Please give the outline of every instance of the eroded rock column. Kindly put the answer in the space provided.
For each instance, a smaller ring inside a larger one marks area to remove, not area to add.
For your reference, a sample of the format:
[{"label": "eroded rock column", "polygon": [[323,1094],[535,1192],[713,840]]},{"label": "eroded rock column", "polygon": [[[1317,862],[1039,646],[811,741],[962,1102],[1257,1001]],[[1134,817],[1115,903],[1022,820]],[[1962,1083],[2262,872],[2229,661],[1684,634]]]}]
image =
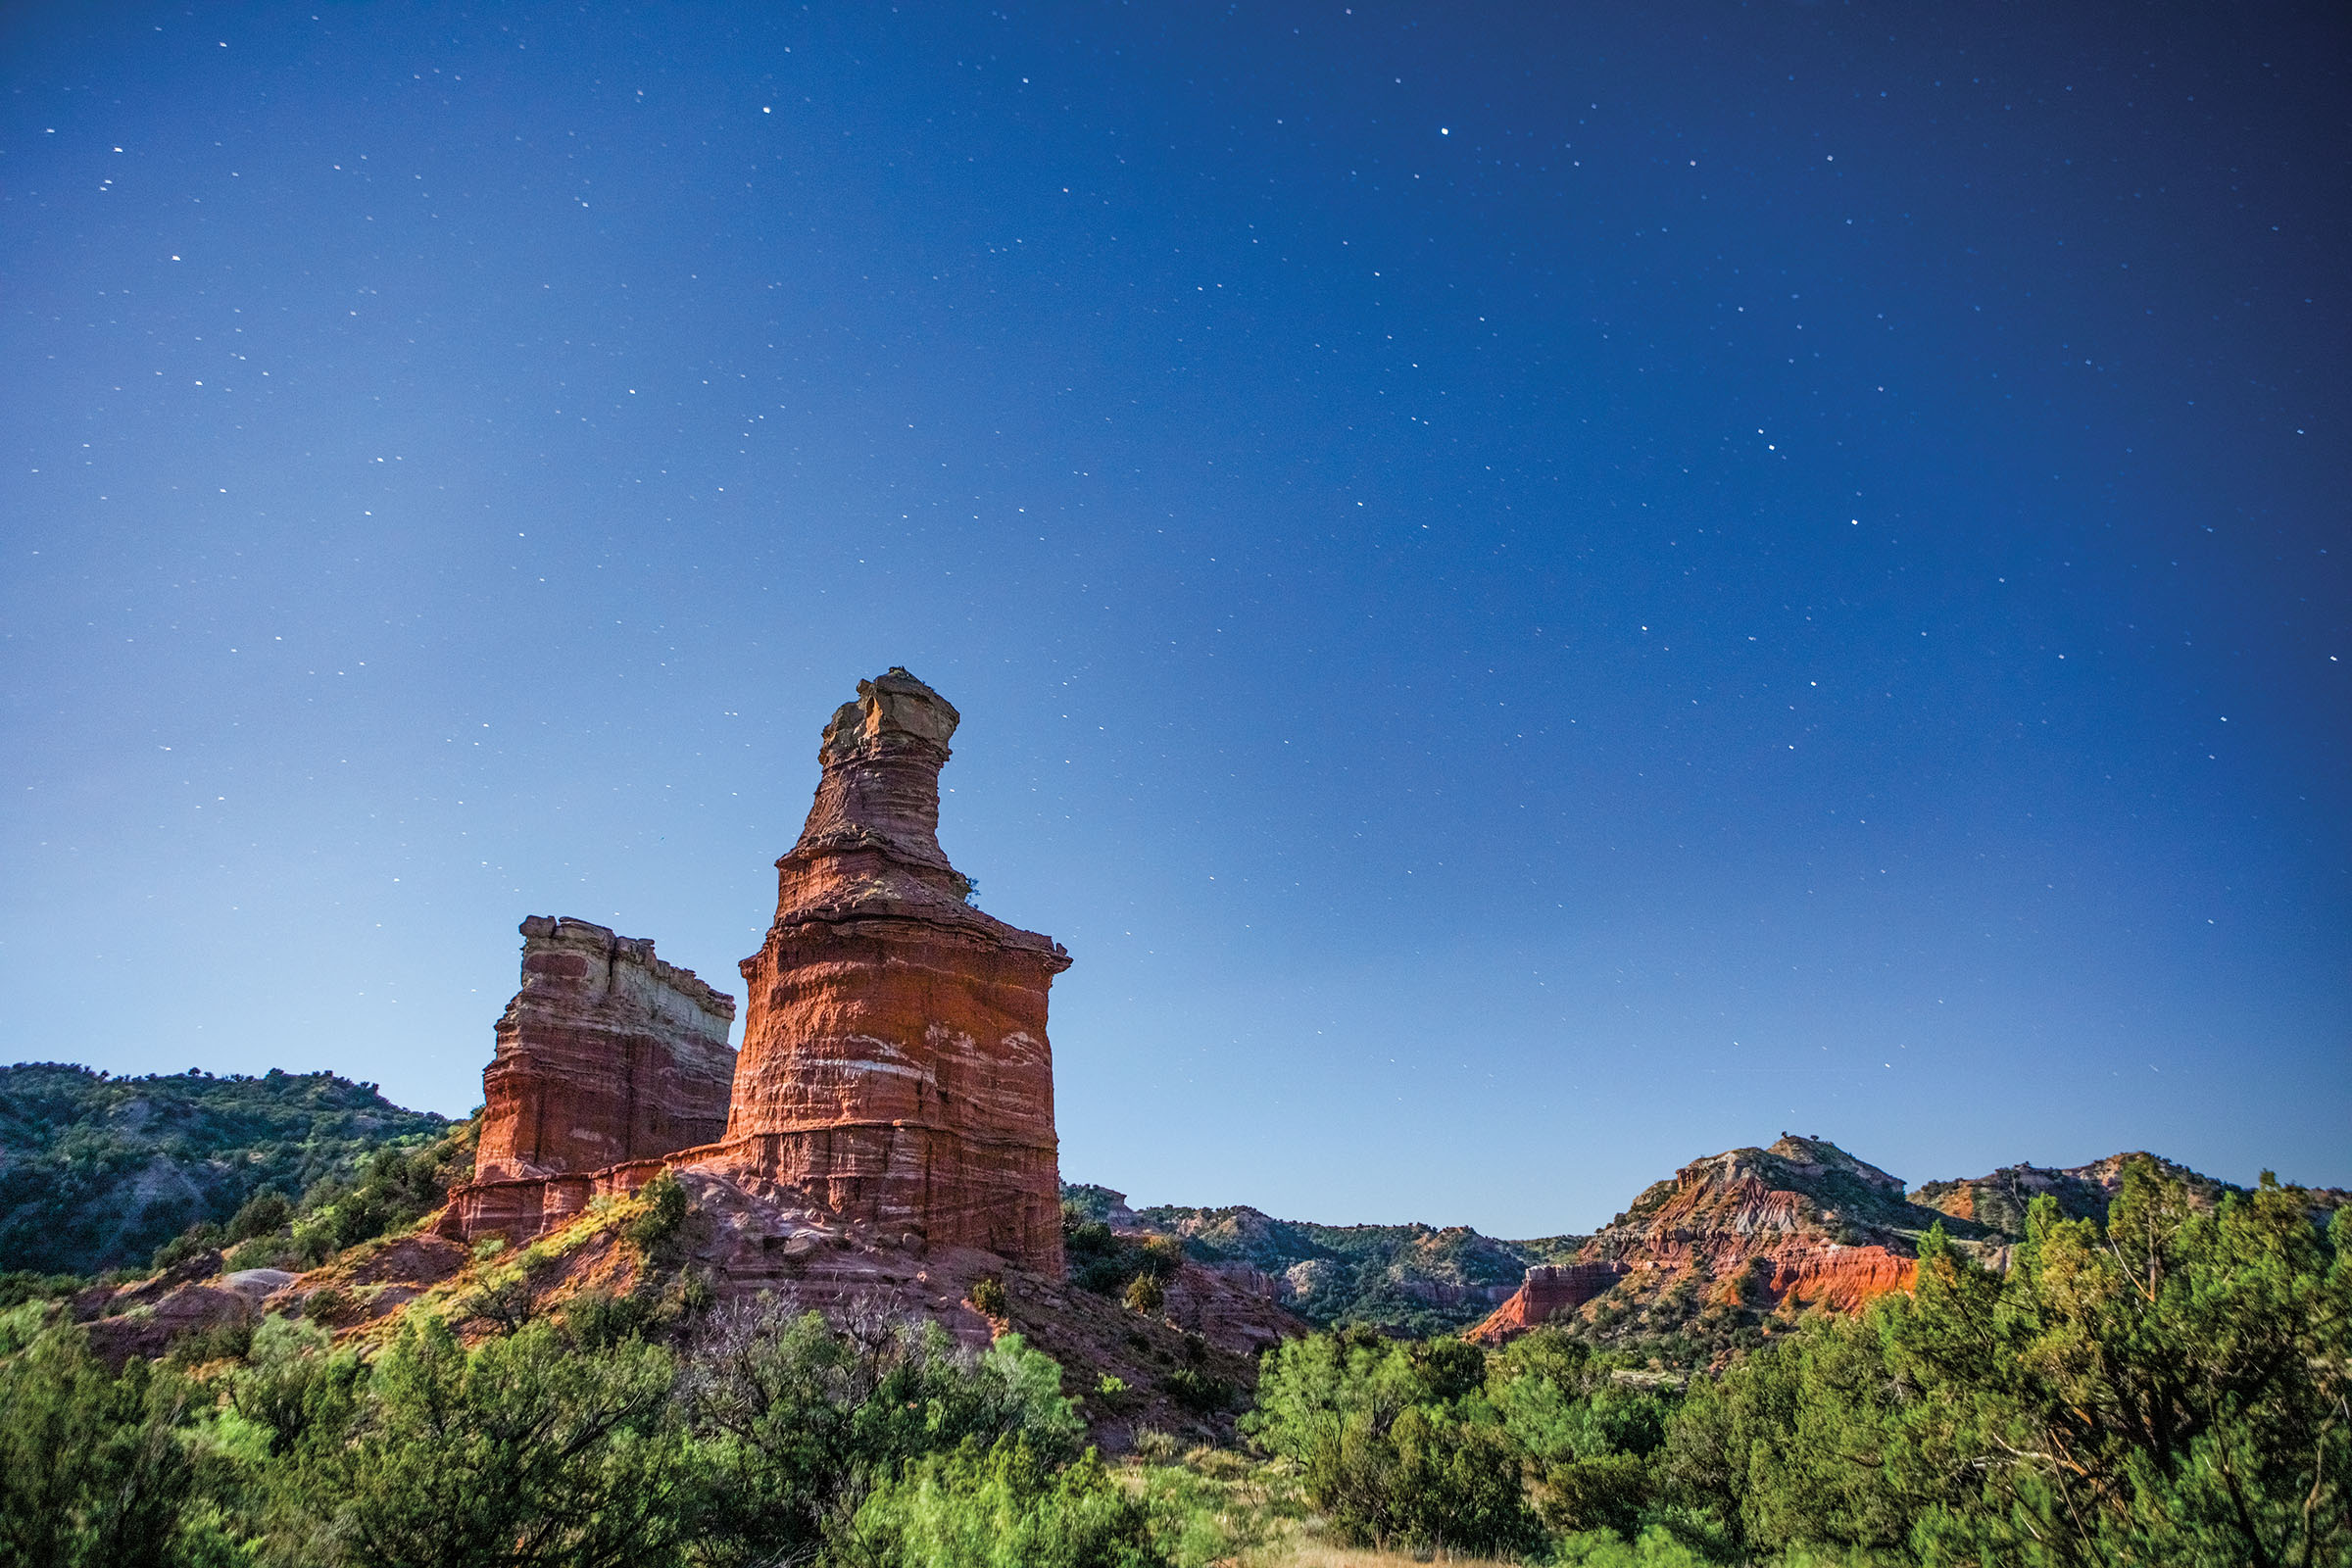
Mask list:
[{"label": "eroded rock column", "polygon": [[938,847],[939,777],[959,716],[950,703],[897,667],[860,687],[823,730],[821,782],[800,842],[780,860],[778,912],[760,953],[742,962],[749,1009],[727,1129],[727,1163],[801,1189],[851,1218],[944,1245],[983,1247],[1036,1271],[1062,1273],[1058,1174],[1047,1011],[1050,983],[1071,960],[1056,942],[998,921],[965,902],[970,887]]},{"label": "eroded rock column", "polygon": [[608,928],[577,919],[535,916],[522,921],[521,986],[497,1024],[495,1055],[484,1073],[485,1113],[474,1172],[477,1183],[591,1171],[715,1141],[724,1129],[735,1056],[727,1041],[735,1010],[733,999],[657,957],[652,941],[619,937]]}]

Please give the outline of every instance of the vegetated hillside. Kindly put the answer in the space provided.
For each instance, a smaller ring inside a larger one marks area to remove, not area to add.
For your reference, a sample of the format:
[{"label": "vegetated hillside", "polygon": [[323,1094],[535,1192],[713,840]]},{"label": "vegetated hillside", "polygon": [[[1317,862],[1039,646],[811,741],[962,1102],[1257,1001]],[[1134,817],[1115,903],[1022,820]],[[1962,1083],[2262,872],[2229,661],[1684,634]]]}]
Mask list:
[{"label": "vegetated hillside", "polygon": [[2068,1218],[2104,1220],[2110,1202],[2120,1189],[2123,1166],[2131,1160],[2147,1160],[2163,1179],[2179,1182],[2203,1204],[2211,1207],[2227,1192],[2240,1190],[2157,1155],[2123,1152],[2080,1167],[2048,1168],[2025,1164],[2003,1167],[1984,1177],[1925,1183],[1910,1195],[1911,1200],[1962,1222],[1975,1222],[2014,1239],[2023,1237],[2026,1211],[2035,1197],[2050,1195]]},{"label": "vegetated hillside", "polygon": [[[1494,1344],[1541,1323],[1558,1322],[1599,1347],[1650,1356],[1669,1366],[1706,1365],[1785,1331],[1814,1309],[1849,1312],[1884,1291],[1909,1288],[1920,1241],[1938,1224],[1956,1248],[1997,1266],[2024,1233],[2026,1204],[2046,1191],[2070,1217],[2103,1219],[2129,1162],[2142,1159],[2208,1207],[2236,1188],[2154,1156],[2123,1154],[2065,1170],[2014,1165],[1977,1179],[1929,1183],[1916,1190],[1823,1139],[1785,1134],[1769,1148],[1740,1148],[1696,1161],[1646,1189],[1595,1235],[1499,1241],[1465,1227],[1333,1225],[1275,1219],[1251,1207],[1128,1206],[1124,1195],[1100,1185],[1064,1184],[1064,1205],[1076,1222],[1115,1232],[1175,1237],[1190,1259],[1233,1277],[1319,1326],[1358,1322],[1411,1338],[1471,1329]],[[2347,1195],[2315,1188],[2305,1198],[2320,1224]],[[1539,1265],[1557,1266],[1545,1279],[1521,1281]],[[1071,1252],[1074,1277],[1089,1256],[1082,1247]]]},{"label": "vegetated hillside", "polygon": [[1254,1286],[1297,1314],[1315,1324],[1363,1323],[1396,1334],[1420,1338],[1476,1323],[1518,1288],[1528,1266],[1566,1259],[1587,1238],[1564,1236],[1513,1242],[1490,1238],[1466,1226],[1435,1227],[1424,1224],[1337,1226],[1276,1219],[1247,1205],[1206,1208],[1179,1204],[1130,1209],[1123,1195],[1099,1185],[1063,1184],[1064,1206],[1088,1222],[1180,1239],[1189,1258]]},{"label": "vegetated hillside", "polygon": [[404,1109],[385,1101],[375,1087],[325,1073],[216,1077],[202,1071],[122,1079],[71,1063],[22,1063],[0,1068],[0,1271],[86,1274],[148,1260],[158,1248],[192,1225],[224,1223],[257,1194],[272,1190],[293,1200],[319,1183],[352,1178],[365,1158],[380,1149],[429,1142],[451,1125],[440,1115]]},{"label": "vegetated hillside", "polygon": [[[1786,1134],[1768,1148],[1741,1148],[1697,1160],[1648,1188],[1579,1250],[1567,1267],[1538,1273],[1471,1336],[1497,1344],[1542,1324],[1558,1324],[1597,1347],[1644,1355],[1666,1366],[1702,1366],[1789,1331],[1810,1311],[1856,1312],[1877,1295],[1911,1289],[1926,1236],[1939,1228],[1953,1251],[1998,1268],[2026,1235],[2026,1207],[2036,1195],[2049,1195],[2067,1217],[2103,1221],[2131,1166],[2142,1166],[2208,1212],[2235,1188],[2149,1154],[2123,1154],[2062,1171],[2016,1165],[1980,1179],[1931,1183],[1907,1193],[1901,1180],[1821,1139]],[[2341,1192],[2297,1189],[2308,1210],[2320,1224],[2345,1200]]]}]

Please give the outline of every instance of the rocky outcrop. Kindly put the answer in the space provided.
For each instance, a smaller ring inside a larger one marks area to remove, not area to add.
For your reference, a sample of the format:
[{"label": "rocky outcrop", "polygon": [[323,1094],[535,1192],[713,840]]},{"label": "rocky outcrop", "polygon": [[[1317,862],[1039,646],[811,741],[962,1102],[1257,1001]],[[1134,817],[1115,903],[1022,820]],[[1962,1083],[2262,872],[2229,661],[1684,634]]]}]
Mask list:
[{"label": "rocky outcrop", "polygon": [[901,667],[860,686],[823,730],[820,785],[800,841],[779,861],[778,911],[760,951],[741,964],[750,996],[725,1142],[704,1167],[796,1190],[849,1221],[938,1245],[986,1249],[1049,1277],[1062,1273],[1057,1159],[1047,1012],[1049,985],[1070,960],[1058,944],[995,919],[969,905],[970,885],[937,846],[938,778],[959,716],[949,703]]},{"label": "rocky outcrop", "polygon": [[1063,1271],[1051,1052],[1046,1029],[1049,985],[1070,960],[1058,944],[982,913],[938,844],[939,775],[959,717],[953,706],[901,667],[860,685],[823,730],[817,794],[798,844],[780,859],[777,913],[760,952],[740,965],[751,992],[741,1056],[725,1050],[733,1001],[656,958],[651,946],[577,920],[526,920],[523,987],[500,1023],[474,1182],[454,1193],[440,1229],[459,1240],[493,1233],[519,1241],[564,1223],[602,1197],[629,1194],[666,1167],[803,1204],[892,1245],[982,1250],[1050,1278]]},{"label": "rocky outcrop", "polygon": [[724,1128],[735,1055],[727,1041],[735,1009],[733,999],[658,957],[651,940],[620,937],[601,925],[576,919],[534,916],[522,921],[521,986],[497,1024],[494,1057],[484,1072],[485,1108],[472,1181],[453,1192],[444,1227],[452,1235],[527,1237],[584,1206],[600,1189],[600,1174],[638,1164],[648,1175],[667,1153],[713,1141]]},{"label": "rocky outcrop", "polygon": [[1529,1268],[1522,1286],[1466,1336],[1481,1343],[1498,1344],[1578,1308],[1614,1286],[1628,1271],[1621,1264],[1601,1262],[1587,1264],[1545,1265]]},{"label": "rocky outcrop", "polygon": [[181,1284],[150,1304],[102,1317],[86,1325],[87,1344],[94,1356],[117,1369],[132,1357],[154,1357],[166,1353],[177,1340],[211,1328],[236,1328],[253,1320],[257,1313],[247,1295],[217,1282]]},{"label": "rocky outcrop", "polygon": [[[1769,1148],[1736,1150],[1686,1165],[1673,1179],[1655,1184],[1581,1249],[1568,1267],[1531,1269],[1519,1292],[1469,1334],[1483,1343],[1495,1343],[1607,1298],[1631,1312],[1665,1305],[1676,1311],[1804,1309],[1856,1310],[1876,1296],[1910,1288],[1916,1274],[1916,1239],[1943,1215],[1908,1201],[1901,1180],[1822,1140],[1786,1135]],[[1945,1218],[1947,1229],[1972,1242],[1984,1234],[1982,1227]]]},{"label": "rocky outcrop", "polygon": [[1838,1312],[1855,1312],[1879,1296],[1912,1289],[1917,1277],[1916,1252],[1908,1248],[1899,1252],[1886,1246],[1851,1247],[1829,1245],[1781,1247],[1763,1258],[1769,1269],[1762,1280],[1763,1296],[1777,1305],[1817,1306]]},{"label": "rocky outcrop", "polygon": [[521,986],[497,1023],[494,1057],[484,1072],[485,1108],[475,1169],[477,1180],[528,1178],[591,1171],[713,1141],[725,1126],[735,1056],[727,1042],[736,1004],[692,974],[659,959],[651,940],[626,938],[584,920],[533,916],[522,921]]}]

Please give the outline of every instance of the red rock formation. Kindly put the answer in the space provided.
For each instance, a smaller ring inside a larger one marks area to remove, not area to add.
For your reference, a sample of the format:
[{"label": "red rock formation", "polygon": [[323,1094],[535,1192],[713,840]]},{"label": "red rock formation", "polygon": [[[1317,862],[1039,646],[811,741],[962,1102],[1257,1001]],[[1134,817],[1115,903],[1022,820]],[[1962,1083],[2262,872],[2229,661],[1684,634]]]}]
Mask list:
[{"label": "red rock formation", "polygon": [[598,1195],[629,1193],[667,1165],[753,1193],[791,1195],[878,1241],[989,1251],[1038,1273],[1059,1277],[1062,1261],[1047,990],[1070,959],[1057,944],[982,914],[937,843],[938,780],[958,716],[947,702],[901,668],[861,685],[824,730],[819,790],[800,841],[779,862],[779,909],[761,951],[741,965],[753,994],[741,1058],[724,1050],[731,1001],[654,957],[652,948],[579,921],[527,921],[524,987],[501,1022],[475,1181],[454,1193],[440,1230],[459,1239],[494,1232],[520,1241],[581,1212]]},{"label": "red rock formation", "polygon": [[1556,1313],[1571,1312],[1610,1289],[1626,1273],[1625,1267],[1612,1263],[1531,1266],[1521,1288],[1464,1337],[1479,1343],[1498,1344],[1551,1320]]},{"label": "red rock formation", "polygon": [[483,1074],[486,1105],[475,1168],[478,1180],[500,1180],[590,1171],[712,1141],[724,1128],[735,1058],[726,1041],[735,1011],[734,1000],[657,957],[651,940],[621,938],[603,926],[568,918],[531,917],[522,922],[521,987],[497,1024],[495,1055]]},{"label": "red rock formation", "polygon": [[1938,1216],[1906,1200],[1901,1181],[1822,1141],[1785,1136],[1768,1149],[1741,1149],[1694,1162],[1644,1192],[1628,1210],[1585,1245],[1569,1267],[1531,1270],[1519,1293],[1469,1333],[1471,1339],[1495,1344],[1619,1288],[1652,1297],[1676,1280],[1694,1279],[1711,1304],[1854,1311],[1879,1295],[1911,1288],[1916,1272],[1915,1238]]},{"label": "red rock formation", "polygon": [[735,1057],[727,1042],[734,1000],[656,956],[652,941],[617,937],[606,927],[570,918],[531,917],[522,922],[521,987],[497,1024],[495,1054],[484,1074],[485,1109],[473,1182],[453,1195],[449,1227],[466,1237],[491,1231],[520,1239],[585,1204],[594,1187],[593,1173],[714,1141],[724,1127]]},{"label": "red rock formation", "polygon": [[937,844],[938,777],[959,715],[945,700],[902,668],[860,686],[825,728],[819,756],[823,775],[800,842],[780,860],[778,912],[760,952],[742,962],[750,1005],[724,1146],[704,1166],[801,1191],[844,1218],[938,1245],[987,1249],[1040,1273],[1058,1277],[1062,1261],[1051,1054],[1046,1030],[1049,984],[1070,961],[1057,943],[998,921],[966,903],[971,884],[953,867]]},{"label": "red rock formation", "polygon": [[1772,1269],[1763,1287],[1774,1302],[1801,1306],[1820,1306],[1838,1312],[1855,1312],[1878,1296],[1912,1289],[1916,1279],[1917,1256],[1900,1255],[1882,1246],[1846,1247],[1832,1245],[1781,1248],[1766,1255]]}]

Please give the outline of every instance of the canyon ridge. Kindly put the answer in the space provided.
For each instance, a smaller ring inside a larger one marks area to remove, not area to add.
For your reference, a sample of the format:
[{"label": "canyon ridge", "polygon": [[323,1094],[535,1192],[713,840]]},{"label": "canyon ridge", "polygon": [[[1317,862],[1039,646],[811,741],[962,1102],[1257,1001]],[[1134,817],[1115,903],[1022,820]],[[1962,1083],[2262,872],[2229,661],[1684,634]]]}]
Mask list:
[{"label": "canyon ridge", "polygon": [[[371,1339],[416,1308],[488,1328],[594,1296],[675,1325],[724,1298],[768,1293],[833,1316],[882,1313],[934,1322],[973,1347],[1017,1330],[1099,1395],[1088,1410],[1099,1439],[1115,1446],[1143,1423],[1226,1437],[1265,1348],[1319,1324],[1351,1321],[1498,1344],[1546,1323],[1686,1366],[1733,1353],[1809,1311],[1848,1312],[1911,1283],[1930,1228],[1997,1266],[2040,1194],[2074,1214],[2102,1213],[2132,1154],[2061,1170],[2023,1165],[1916,1189],[1819,1137],[1790,1136],[1686,1164],[1596,1234],[1502,1242],[1457,1226],[1324,1226],[1275,1219],[1251,1208],[1130,1207],[1122,1193],[1060,1181],[1047,1003],[1070,957],[1058,943],[987,915],[938,845],[939,782],[960,715],[923,681],[896,667],[866,682],[822,727],[816,794],[798,841],[777,860],[778,900],[762,943],[738,965],[747,989],[741,1050],[729,1046],[737,1000],[659,956],[654,942],[567,916],[524,919],[518,990],[495,1024],[481,1112],[455,1127],[383,1104],[369,1087],[273,1073],[267,1081],[185,1075],[189,1098],[302,1099],[384,1135],[358,1191],[314,1174],[302,1212],[236,1184],[234,1158],[181,1171],[158,1152],[141,1184],[172,1183],[197,1225],[157,1254],[159,1274],[81,1290],[74,1308],[109,1356],[156,1353],[180,1337],[282,1310]],[[0,1069],[8,1140],[0,1145],[0,1237],[37,1238],[61,1200],[37,1176],[44,1144],[68,1136],[84,1102],[143,1125],[168,1095],[54,1063]],[[2213,1202],[2227,1186],[2154,1160]],[[2308,1194],[2315,1214],[2341,1204],[2343,1193]]]}]

